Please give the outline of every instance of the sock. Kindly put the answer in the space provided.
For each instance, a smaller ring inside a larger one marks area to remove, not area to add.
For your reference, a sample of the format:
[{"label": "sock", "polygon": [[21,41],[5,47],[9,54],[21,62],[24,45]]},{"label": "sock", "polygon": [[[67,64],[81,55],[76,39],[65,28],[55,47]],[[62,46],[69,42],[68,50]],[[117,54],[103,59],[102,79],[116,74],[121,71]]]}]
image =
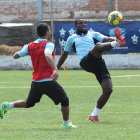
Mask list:
[{"label": "sock", "polygon": [[10,102],[12,103],[9,103],[8,108],[10,109],[14,107],[14,103]]},{"label": "sock", "polygon": [[114,48],[120,46],[120,45],[117,41],[113,41],[112,43],[111,41],[111,46]]},{"label": "sock", "polygon": [[65,121],[63,119],[63,124],[65,125],[69,125],[69,120]]},{"label": "sock", "polygon": [[93,112],[92,112],[91,116],[97,116],[99,113],[101,109],[100,109],[96,107],[95,108]]}]

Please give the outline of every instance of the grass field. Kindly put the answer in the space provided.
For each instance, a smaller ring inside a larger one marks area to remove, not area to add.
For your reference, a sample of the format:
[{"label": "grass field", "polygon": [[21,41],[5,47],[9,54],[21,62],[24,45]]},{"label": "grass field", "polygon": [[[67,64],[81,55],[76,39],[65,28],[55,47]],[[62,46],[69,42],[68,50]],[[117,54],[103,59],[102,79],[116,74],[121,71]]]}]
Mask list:
[{"label": "grass field", "polygon": [[[63,86],[69,97],[70,101],[70,120],[73,124],[78,126],[78,128],[68,129],[61,129],[62,122],[62,118],[60,110],[60,105],[56,106],[54,104],[47,96],[43,96],[40,103],[33,108],[27,109],[11,109],[4,119],[0,121],[0,140],[66,140],[140,140],[140,75],[140,70],[110,70],[112,78],[113,84],[113,92],[110,99],[106,105],[102,110],[99,115],[100,123],[94,123],[89,121],[88,118],[89,115],[93,110],[96,104],[97,99],[101,93],[101,89],[94,75],[92,80],[90,74],[85,72],[81,70],[68,70],[67,75],[68,81],[65,80],[64,72],[61,69],[59,72],[59,78],[58,82]],[[32,71],[0,71],[0,103],[7,101],[9,102],[21,99],[26,99],[28,93],[30,88],[31,80],[31,75]]]}]

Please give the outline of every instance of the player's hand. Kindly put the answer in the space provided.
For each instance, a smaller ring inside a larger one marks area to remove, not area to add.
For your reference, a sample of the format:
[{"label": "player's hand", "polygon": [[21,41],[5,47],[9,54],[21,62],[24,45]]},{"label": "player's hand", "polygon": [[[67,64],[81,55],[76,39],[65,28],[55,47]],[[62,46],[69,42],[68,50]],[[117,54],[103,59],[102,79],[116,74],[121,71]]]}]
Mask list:
[{"label": "player's hand", "polygon": [[52,75],[51,76],[52,80],[56,81],[58,78],[58,70],[54,70]]},{"label": "player's hand", "polygon": [[15,54],[13,56],[14,59],[16,59],[20,58],[20,55],[19,57],[18,52],[15,52]]}]

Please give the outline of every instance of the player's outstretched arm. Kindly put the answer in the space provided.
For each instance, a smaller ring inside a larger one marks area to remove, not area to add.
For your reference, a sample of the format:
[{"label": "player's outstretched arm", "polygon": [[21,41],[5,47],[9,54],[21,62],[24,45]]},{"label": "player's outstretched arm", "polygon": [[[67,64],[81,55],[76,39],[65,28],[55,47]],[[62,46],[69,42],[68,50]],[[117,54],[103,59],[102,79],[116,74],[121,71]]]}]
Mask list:
[{"label": "player's outstretched arm", "polygon": [[17,59],[26,55],[28,55],[28,46],[30,45],[26,44],[28,45],[24,45],[22,49],[18,52],[15,52],[15,54],[13,56],[14,59]]},{"label": "player's outstretched arm", "polygon": [[65,51],[64,51],[58,62],[57,67],[59,69],[66,59],[69,53]]}]

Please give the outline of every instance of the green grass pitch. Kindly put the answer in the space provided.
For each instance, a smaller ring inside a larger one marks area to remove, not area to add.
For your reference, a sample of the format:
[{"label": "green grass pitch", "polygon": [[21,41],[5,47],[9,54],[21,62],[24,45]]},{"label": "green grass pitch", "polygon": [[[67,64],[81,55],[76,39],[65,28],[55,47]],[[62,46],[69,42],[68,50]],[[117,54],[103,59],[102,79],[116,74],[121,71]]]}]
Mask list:
[{"label": "green grass pitch", "polygon": [[[94,123],[88,120],[88,117],[93,110],[96,104],[96,102],[102,91],[94,75],[92,80],[90,73],[80,70],[67,70],[67,81],[65,78],[64,71],[60,69],[58,83],[63,86],[69,97],[70,101],[70,120],[73,124],[78,126],[78,128],[68,129],[61,129],[62,121],[62,117],[60,109],[60,105],[56,106],[54,104],[48,97],[44,95],[40,103],[36,104],[34,108],[24,109],[11,109],[8,113],[3,120],[0,120],[0,140],[65,140],[136,140],[140,139],[140,85],[140,70],[109,70],[112,77],[113,85],[113,92],[110,99],[101,111],[99,115],[100,123]],[[0,71],[0,103],[7,101],[9,102],[21,99],[26,99],[30,88],[31,81],[32,75],[32,71],[16,70],[18,71]]]}]

